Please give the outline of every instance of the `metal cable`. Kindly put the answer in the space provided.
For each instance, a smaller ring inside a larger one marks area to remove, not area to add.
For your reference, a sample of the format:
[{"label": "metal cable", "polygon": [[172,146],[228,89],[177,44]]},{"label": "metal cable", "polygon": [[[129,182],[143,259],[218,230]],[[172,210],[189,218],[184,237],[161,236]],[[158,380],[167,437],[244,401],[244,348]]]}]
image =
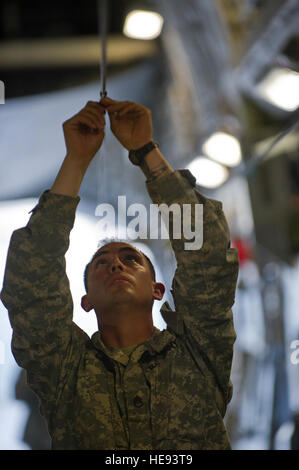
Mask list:
[{"label": "metal cable", "polygon": [[273,141],[262,154],[254,156],[245,163],[245,167],[244,176],[250,176],[255,170],[258,166],[264,162],[269,155],[272,149],[287,135],[299,126],[299,107],[297,110],[293,112],[291,116],[285,125]]},{"label": "metal cable", "polygon": [[[100,98],[107,96],[106,85],[107,62],[106,57],[107,42],[108,20],[108,15],[107,0],[98,0],[97,4],[98,10],[98,29],[101,46],[100,69]],[[105,148],[106,144],[106,139],[104,139],[101,149],[101,158],[97,158],[96,162],[97,168],[97,174],[99,179],[97,186],[97,202],[105,200],[107,189],[106,185],[107,181],[107,172],[106,163],[107,153]]]},{"label": "metal cable", "polygon": [[101,43],[101,63],[100,67],[101,85],[101,90],[100,94],[101,98],[107,96],[106,85],[107,62],[106,58],[107,42],[108,18],[107,0],[98,0],[98,18],[99,32]]}]

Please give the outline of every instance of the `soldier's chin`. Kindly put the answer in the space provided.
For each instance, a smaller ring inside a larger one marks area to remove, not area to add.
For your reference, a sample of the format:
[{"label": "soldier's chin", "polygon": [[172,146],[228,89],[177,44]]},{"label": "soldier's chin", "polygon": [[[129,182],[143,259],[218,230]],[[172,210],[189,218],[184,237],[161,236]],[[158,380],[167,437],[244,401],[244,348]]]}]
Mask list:
[{"label": "soldier's chin", "polygon": [[109,301],[113,303],[118,299],[123,298],[130,298],[134,297],[134,294],[132,290],[129,285],[126,285],[125,283],[120,285],[109,287],[106,292],[107,296],[108,299],[109,297]]}]

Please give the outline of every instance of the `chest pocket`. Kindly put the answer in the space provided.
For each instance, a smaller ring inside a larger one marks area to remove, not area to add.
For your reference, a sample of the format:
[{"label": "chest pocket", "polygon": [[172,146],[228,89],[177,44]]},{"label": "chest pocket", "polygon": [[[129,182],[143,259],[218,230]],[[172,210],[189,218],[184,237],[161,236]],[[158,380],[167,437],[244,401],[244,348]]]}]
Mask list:
[{"label": "chest pocket", "polygon": [[74,426],[78,435],[78,440],[80,440],[80,446],[86,449],[109,449],[114,448],[115,444],[111,408],[111,398],[109,392],[107,377],[108,373],[103,366],[100,359],[91,351],[86,354],[79,370],[76,386],[77,386],[73,404],[75,419]]},{"label": "chest pocket", "polygon": [[207,407],[207,395],[208,391],[206,386],[204,377],[197,367],[185,348],[182,348],[175,345],[157,365],[154,370],[154,386],[152,389],[151,402],[153,437],[157,449],[168,449],[175,448],[188,449],[204,447],[205,439],[205,411]]}]

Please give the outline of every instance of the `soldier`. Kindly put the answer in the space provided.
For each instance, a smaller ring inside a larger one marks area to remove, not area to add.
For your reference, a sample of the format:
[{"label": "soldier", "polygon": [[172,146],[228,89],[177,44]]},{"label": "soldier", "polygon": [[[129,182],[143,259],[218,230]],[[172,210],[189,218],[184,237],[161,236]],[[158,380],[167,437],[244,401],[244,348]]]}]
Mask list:
[{"label": "soldier", "polygon": [[[28,383],[40,399],[41,412],[47,421],[53,449],[164,450],[231,449],[223,421],[227,405],[232,395],[230,372],[235,336],[231,308],[233,304],[238,270],[237,250],[230,248],[229,230],[220,203],[206,198],[196,190],[194,177],[187,171],[174,171],[152,140],[152,120],[150,110],[138,104],[102,98],[100,102],[89,102],[82,110],[63,124],[67,153],[51,190],[43,193],[26,227],[16,230],[11,237],[1,298],[8,310],[13,331],[12,350],[17,363],[27,371]],[[100,248],[87,266],[85,274],[87,292],[82,299],[82,306],[86,311],[95,310],[100,329],[91,338],[72,321],[73,304],[65,269],[65,256],[79,198],[78,194],[81,182],[90,163],[103,142],[106,111],[109,116],[112,133],[130,153],[131,162],[140,166],[147,179],[146,186],[154,204],[204,204],[203,248],[196,250],[184,250],[184,238],[171,240],[177,263],[172,289],[175,311],[165,302],[161,310],[168,328],[160,332],[153,324],[152,309],[153,301],[162,299],[165,287],[156,280],[149,260],[129,243],[119,242],[110,243]]]}]

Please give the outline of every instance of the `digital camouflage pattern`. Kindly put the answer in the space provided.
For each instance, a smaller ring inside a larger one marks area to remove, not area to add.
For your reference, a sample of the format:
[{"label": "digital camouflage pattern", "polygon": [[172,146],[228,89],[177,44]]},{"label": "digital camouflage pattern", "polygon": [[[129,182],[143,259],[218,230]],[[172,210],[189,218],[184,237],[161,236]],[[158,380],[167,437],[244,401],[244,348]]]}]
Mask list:
[{"label": "digital camouflage pattern", "polygon": [[130,357],[123,351],[105,346],[98,331],[91,338],[72,322],[73,304],[65,269],[65,254],[69,245],[69,234],[74,222],[75,210],[80,199],[44,192],[26,227],[13,232],[8,255],[3,289],[1,298],[8,310],[13,331],[12,350],[17,363],[27,370],[28,382],[40,399],[42,413],[47,420],[53,449],[166,450],[217,449],[231,449],[223,422],[227,405],[233,395],[230,374],[235,335],[231,309],[233,304],[238,270],[237,250],[229,248],[229,231],[220,202],[204,198],[195,188],[193,175],[184,169],[167,175],[156,181],[147,182],[147,189],[154,203],[200,203],[204,204],[204,245],[199,251],[184,251],[184,240],[171,240],[178,264],[172,286],[176,312],[171,311],[168,302],[164,303],[161,312],[167,324],[167,330],[156,330],[151,338],[134,348]]}]

